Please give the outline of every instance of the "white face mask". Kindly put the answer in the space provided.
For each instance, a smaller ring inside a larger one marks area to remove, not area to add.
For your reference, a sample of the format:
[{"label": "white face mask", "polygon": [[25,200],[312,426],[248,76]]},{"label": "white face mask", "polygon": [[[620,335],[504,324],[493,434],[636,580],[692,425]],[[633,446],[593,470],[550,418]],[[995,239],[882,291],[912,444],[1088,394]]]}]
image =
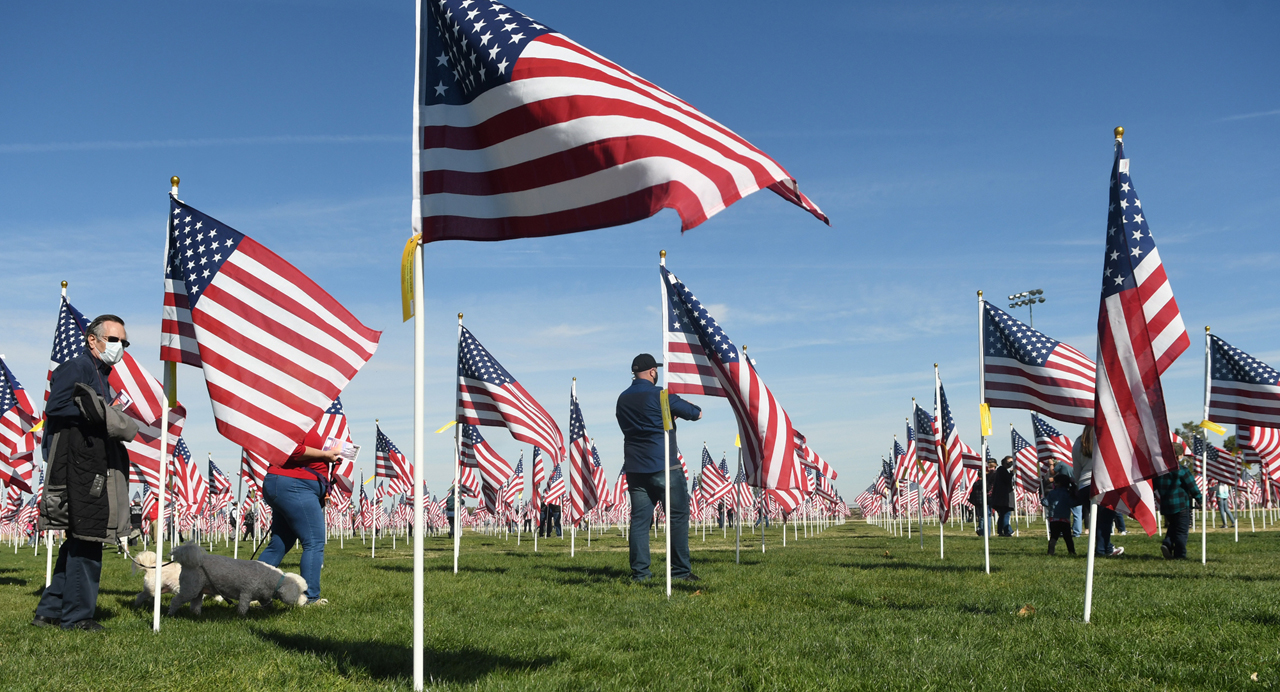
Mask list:
[{"label": "white face mask", "polygon": [[123,352],[123,344],[119,342],[105,342],[103,351],[99,355],[101,361],[108,365],[114,365],[118,363],[122,360]]}]

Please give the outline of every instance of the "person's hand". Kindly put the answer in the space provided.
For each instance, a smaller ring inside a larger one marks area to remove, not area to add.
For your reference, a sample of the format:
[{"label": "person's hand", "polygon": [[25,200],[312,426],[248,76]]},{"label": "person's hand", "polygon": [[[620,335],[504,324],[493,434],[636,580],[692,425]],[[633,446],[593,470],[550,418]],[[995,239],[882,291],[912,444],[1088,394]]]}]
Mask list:
[{"label": "person's hand", "polygon": [[695,420],[701,420],[701,419],[703,415],[702,411],[700,410]]}]

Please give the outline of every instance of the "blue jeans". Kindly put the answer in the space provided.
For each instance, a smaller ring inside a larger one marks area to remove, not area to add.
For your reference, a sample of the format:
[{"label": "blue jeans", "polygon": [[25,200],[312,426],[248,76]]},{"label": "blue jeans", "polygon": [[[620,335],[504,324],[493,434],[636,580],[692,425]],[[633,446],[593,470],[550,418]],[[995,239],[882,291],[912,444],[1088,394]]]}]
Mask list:
[{"label": "blue jeans", "polygon": [[1186,547],[1191,523],[1192,509],[1189,508],[1177,513],[1164,515],[1166,531],[1166,535],[1162,543],[1170,549],[1173,559],[1186,559]]},{"label": "blue jeans", "polygon": [[319,480],[306,480],[268,473],[263,485],[263,497],[273,511],[270,542],[258,558],[261,562],[278,567],[286,554],[299,542],[303,545],[299,571],[307,584],[306,597],[310,600],[318,599],[320,594],[320,579],[324,556],[325,538],[324,512],[322,506],[323,492]]},{"label": "blue jeans", "polygon": [[1092,508],[1097,512],[1096,524],[1095,551],[1096,556],[1107,556],[1115,549],[1110,540],[1116,514],[1114,510],[1099,505]]},{"label": "blue jeans", "polygon": [[1004,510],[999,512],[997,531],[998,535],[1005,536],[1012,536],[1013,532],[1010,521],[1011,521],[1012,510]]},{"label": "blue jeans", "polygon": [[79,621],[94,618],[102,566],[102,553],[103,543],[68,537],[60,547],[49,587],[45,588],[35,611],[36,615],[51,619],[59,619],[64,630]]},{"label": "blue jeans", "polygon": [[1228,499],[1219,497],[1217,500],[1218,509],[1222,522],[1222,528],[1235,525],[1236,521],[1234,514],[1228,507]]},{"label": "blue jeans", "polygon": [[[977,535],[982,536],[984,532],[989,524],[989,520],[984,520],[982,516],[981,506],[980,505],[974,508],[974,517]],[[989,516],[996,516],[996,511],[992,508],[988,507]]]},{"label": "blue jeans", "polygon": [[1082,527],[1082,506],[1076,506],[1071,508],[1072,517],[1071,522],[1071,530],[1073,537],[1077,537],[1081,536],[1083,532]]},{"label": "blue jeans", "polygon": [[[629,538],[629,553],[632,578],[640,582],[652,576],[650,569],[649,530],[654,518],[655,504],[664,500],[665,490],[662,472],[652,473],[627,473],[628,492],[631,504],[631,516]],[[666,509],[670,518],[672,575],[673,579],[685,578],[691,575],[688,541],[689,512],[687,487],[682,469],[678,466],[668,470],[668,477],[671,484],[671,507]]]}]

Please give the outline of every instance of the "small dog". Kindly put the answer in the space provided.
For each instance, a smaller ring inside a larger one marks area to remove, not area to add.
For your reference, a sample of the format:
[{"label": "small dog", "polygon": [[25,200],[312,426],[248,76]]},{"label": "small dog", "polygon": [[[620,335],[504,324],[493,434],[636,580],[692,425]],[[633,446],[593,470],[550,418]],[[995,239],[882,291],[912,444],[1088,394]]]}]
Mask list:
[{"label": "small dog", "polygon": [[[154,592],[156,555],[153,551],[146,551],[137,555],[132,568],[132,573],[136,573],[141,566],[145,573],[143,585],[143,591],[139,593],[135,599],[135,607],[141,607],[155,598]],[[177,593],[182,567],[179,563],[171,563],[162,567],[161,574],[161,593]]]},{"label": "small dog", "polygon": [[173,553],[174,561],[182,566],[177,593],[172,600],[168,612],[171,617],[182,604],[189,602],[191,613],[200,615],[204,595],[218,595],[238,602],[237,611],[240,616],[246,615],[252,600],[268,605],[275,597],[288,604],[301,606],[307,602],[305,580],[297,574],[285,573],[276,568],[255,560],[240,560],[206,553],[198,543],[187,543],[176,548]]}]

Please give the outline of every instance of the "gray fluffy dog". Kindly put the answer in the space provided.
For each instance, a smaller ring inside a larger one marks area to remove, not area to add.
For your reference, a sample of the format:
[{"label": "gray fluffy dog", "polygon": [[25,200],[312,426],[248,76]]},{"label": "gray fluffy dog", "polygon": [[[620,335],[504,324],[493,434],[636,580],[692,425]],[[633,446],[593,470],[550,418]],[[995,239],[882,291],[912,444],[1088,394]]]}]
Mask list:
[{"label": "gray fluffy dog", "polygon": [[173,550],[173,560],[182,566],[177,594],[172,600],[168,612],[171,617],[182,604],[189,602],[192,613],[199,616],[204,595],[221,595],[224,599],[238,601],[237,613],[244,617],[252,600],[267,605],[276,597],[285,603],[301,606],[307,602],[305,580],[297,574],[285,573],[279,569],[255,560],[240,560],[206,553],[198,543],[186,543]]}]

